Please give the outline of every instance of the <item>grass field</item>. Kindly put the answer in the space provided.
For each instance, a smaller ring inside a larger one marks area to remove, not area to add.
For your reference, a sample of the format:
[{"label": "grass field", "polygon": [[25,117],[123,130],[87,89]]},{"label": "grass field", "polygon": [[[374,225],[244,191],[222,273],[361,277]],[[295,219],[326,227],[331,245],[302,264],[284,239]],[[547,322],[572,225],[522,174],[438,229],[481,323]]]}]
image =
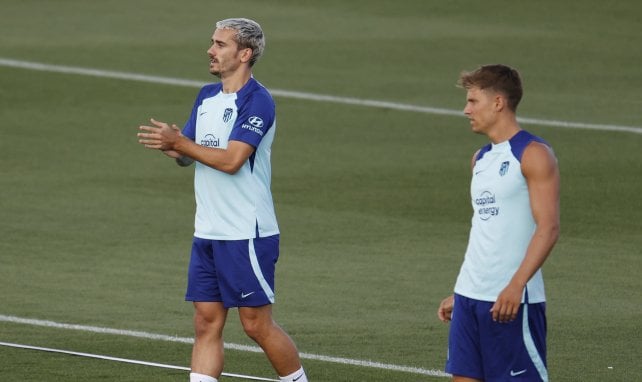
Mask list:
[{"label": "grass field", "polygon": [[[615,2],[564,2],[548,0],[529,3],[449,1],[157,1],[3,0],[0,9],[0,59],[133,73],[208,82],[206,51],[215,20],[239,15],[258,19],[267,34],[267,49],[254,75],[270,89],[392,102],[461,111],[465,94],[454,86],[460,71],[496,61],[516,66],[524,75],[525,95],[518,114],[535,121],[522,126],[552,142],[559,160],[562,179],[562,236],[544,269],[549,303],[549,371],[552,381],[642,381],[642,281],[642,96],[641,3],[630,0]],[[193,219],[192,170],[180,169],[156,152],[144,150],[136,141],[137,126],[152,117],[180,124],[186,120],[198,88],[11,67],[2,64],[0,74],[0,341],[184,366],[188,366],[191,347],[188,343],[53,327],[52,322],[190,338],[192,308],[183,298]],[[277,273],[276,318],[306,355],[304,363],[311,381],[446,381],[427,372],[443,370],[448,327],[436,320],[437,303],[450,292],[463,257],[471,215],[468,192],[470,156],[486,140],[471,133],[465,119],[455,116],[277,96],[278,131],[273,149],[273,190],[282,236],[282,252]],[[0,346],[0,381],[186,381],[188,372]],[[228,348],[225,372],[275,378],[263,354]],[[232,311],[224,337],[229,344],[250,345]],[[575,129],[538,123],[549,120],[596,125],[599,129]],[[630,132],[605,130],[604,125],[635,128]],[[20,319],[43,320],[42,326],[26,323]]]}]

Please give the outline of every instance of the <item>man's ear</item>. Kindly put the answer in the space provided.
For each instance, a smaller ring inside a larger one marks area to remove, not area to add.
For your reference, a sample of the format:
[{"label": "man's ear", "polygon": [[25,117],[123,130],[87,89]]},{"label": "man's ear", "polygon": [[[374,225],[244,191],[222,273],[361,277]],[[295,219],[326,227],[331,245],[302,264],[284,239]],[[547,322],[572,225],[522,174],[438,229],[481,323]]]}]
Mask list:
[{"label": "man's ear", "polygon": [[250,48],[244,48],[243,50],[242,48],[241,57],[240,55],[241,62],[246,63],[250,61],[252,57],[253,53],[252,49]]},{"label": "man's ear", "polygon": [[507,105],[507,101],[505,96],[500,93],[497,93],[494,98],[494,107],[496,112],[501,112]]}]

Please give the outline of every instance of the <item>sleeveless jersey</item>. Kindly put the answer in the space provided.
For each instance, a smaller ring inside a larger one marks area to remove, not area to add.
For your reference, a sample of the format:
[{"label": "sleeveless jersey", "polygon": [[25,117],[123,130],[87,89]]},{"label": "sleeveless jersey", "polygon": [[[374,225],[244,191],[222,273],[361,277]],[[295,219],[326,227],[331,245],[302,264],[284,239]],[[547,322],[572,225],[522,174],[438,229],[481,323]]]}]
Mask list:
[{"label": "sleeveless jersey", "polygon": [[[502,290],[506,287],[523,260],[536,226],[531,212],[528,188],[520,166],[522,154],[527,145],[534,141],[547,144],[540,138],[521,130],[509,140],[498,144],[490,144],[482,148],[478,154],[474,165],[470,191],[473,211],[472,223],[467,250],[455,287],[455,293],[477,300],[494,302]],[[527,284],[528,303],[537,303],[546,301],[542,275],[540,268]]]},{"label": "sleeveless jersey", "polygon": [[242,141],[253,146],[256,150],[235,174],[228,174],[196,162],[194,181],[196,204],[195,229],[194,236],[205,239],[218,240],[242,240],[279,234],[271,193],[271,147],[276,129],[275,104],[269,92],[253,77],[237,93],[223,93],[221,83],[207,85],[202,88],[197,97],[189,119],[183,129],[183,134],[202,146],[225,149],[230,140]]}]

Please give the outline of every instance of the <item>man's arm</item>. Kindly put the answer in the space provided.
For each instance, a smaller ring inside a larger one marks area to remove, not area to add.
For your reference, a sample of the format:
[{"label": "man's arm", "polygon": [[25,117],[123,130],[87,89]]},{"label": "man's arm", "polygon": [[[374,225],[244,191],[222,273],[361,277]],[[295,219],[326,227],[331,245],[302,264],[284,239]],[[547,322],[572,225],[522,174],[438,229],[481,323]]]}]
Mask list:
[{"label": "man's arm", "polygon": [[516,317],[521,303],[523,291],[527,283],[530,279],[544,263],[558,239],[560,227],[559,200],[560,177],[556,158],[549,147],[541,143],[533,142],[526,147],[522,156],[521,169],[526,180],[529,193],[531,210],[536,224],[536,229],[527,248],[526,254],[520,266],[513,276],[507,287],[501,292],[491,310],[493,320],[501,322],[513,321]]},{"label": "man's arm", "polygon": [[231,140],[226,149],[221,149],[205,147],[197,144],[181,134],[180,129],[174,125],[170,126],[166,123],[151,119],[153,126],[147,126],[143,125],[138,128],[141,130],[138,135],[140,143],[151,149],[158,149],[168,153],[175,153],[180,156],[169,155],[176,158],[180,166],[179,160],[189,165],[189,160],[180,159],[186,157],[204,164],[215,169],[231,174],[236,173],[243,165],[255,150],[253,146],[244,142]]}]

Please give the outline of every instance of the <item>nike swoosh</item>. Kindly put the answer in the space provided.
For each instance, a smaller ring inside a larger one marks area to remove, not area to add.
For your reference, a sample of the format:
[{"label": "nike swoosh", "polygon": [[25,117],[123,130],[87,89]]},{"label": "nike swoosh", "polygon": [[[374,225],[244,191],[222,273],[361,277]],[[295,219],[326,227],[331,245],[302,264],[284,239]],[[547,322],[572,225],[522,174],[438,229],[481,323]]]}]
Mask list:
[{"label": "nike swoosh", "polygon": [[241,295],[242,300],[243,299],[255,293],[256,292],[251,292],[246,294],[242,293]]},{"label": "nike swoosh", "polygon": [[293,382],[295,382],[299,380],[299,379],[303,377],[304,374],[302,374],[298,376],[294,378],[293,377]]},{"label": "nike swoosh", "polygon": [[512,369],[510,372],[511,377],[513,377],[526,373],[527,369],[525,369],[520,371],[514,372]]}]

